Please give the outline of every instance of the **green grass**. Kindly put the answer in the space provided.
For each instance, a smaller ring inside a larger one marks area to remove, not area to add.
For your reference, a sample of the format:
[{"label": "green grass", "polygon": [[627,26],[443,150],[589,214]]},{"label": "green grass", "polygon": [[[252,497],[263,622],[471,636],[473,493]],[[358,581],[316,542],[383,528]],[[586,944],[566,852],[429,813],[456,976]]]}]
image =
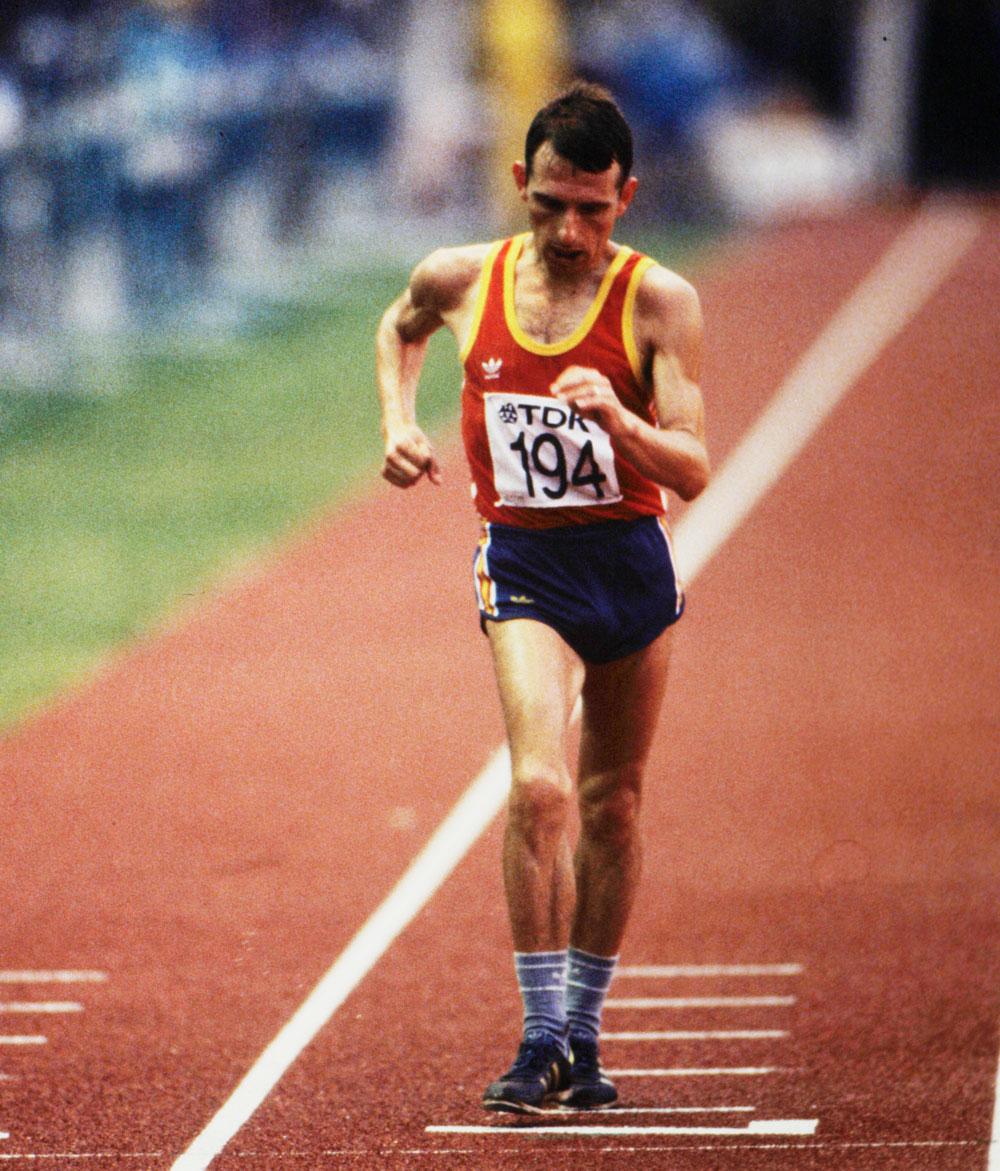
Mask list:
[{"label": "green grass", "polygon": [[[6,725],[88,671],[104,653],[151,628],[180,597],[203,589],[228,566],[254,556],[377,468],[380,450],[372,368],[372,339],[379,312],[406,280],[403,272],[380,272],[328,301],[288,316],[281,327],[230,343],[212,355],[122,359],[113,374],[122,392],[95,398],[48,396],[0,438],[0,723]],[[448,372],[447,338],[431,347],[420,412],[431,427],[450,415],[457,390]]]},{"label": "green grass", "polygon": [[[181,599],[209,588],[230,566],[248,561],[377,474],[381,453],[372,369],[373,336],[379,313],[404,284],[405,270],[383,270],[352,278],[313,305],[285,311],[282,320],[206,353],[119,357],[90,378],[117,389],[99,396],[36,395],[26,409],[24,396],[0,389],[0,508],[0,727],[8,726],[91,671],[103,655],[153,628]],[[433,432],[454,417],[458,402],[458,375],[450,338],[433,338],[419,401],[421,422]],[[700,240],[656,242],[655,254],[673,264]]]}]

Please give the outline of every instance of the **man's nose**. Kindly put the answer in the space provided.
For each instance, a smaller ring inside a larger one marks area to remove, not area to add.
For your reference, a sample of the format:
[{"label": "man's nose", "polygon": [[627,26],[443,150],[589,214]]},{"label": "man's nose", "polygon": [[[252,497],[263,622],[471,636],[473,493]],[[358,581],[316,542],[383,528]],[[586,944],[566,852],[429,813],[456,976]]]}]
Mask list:
[{"label": "man's nose", "polygon": [[560,222],[558,230],[558,237],[561,243],[568,244],[575,243],[579,236],[580,222],[578,215],[573,209],[568,209],[564,214]]}]

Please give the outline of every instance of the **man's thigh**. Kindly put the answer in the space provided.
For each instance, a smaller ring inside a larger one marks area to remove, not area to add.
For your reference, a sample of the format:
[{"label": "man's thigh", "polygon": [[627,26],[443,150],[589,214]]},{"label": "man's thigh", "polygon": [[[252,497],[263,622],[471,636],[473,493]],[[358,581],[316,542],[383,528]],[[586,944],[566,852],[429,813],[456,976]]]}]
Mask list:
[{"label": "man's thigh", "polygon": [[584,678],[584,663],[552,627],[532,619],[515,619],[504,621],[487,621],[485,625],[490,642],[501,703],[515,767],[529,758],[535,761],[565,767],[566,735],[572,711],[580,693]]},{"label": "man's thigh", "polygon": [[583,714],[579,769],[581,778],[630,765],[641,764],[649,753],[665,693],[673,628],[669,628],[649,645],[625,658],[602,664],[588,664],[583,687]]}]

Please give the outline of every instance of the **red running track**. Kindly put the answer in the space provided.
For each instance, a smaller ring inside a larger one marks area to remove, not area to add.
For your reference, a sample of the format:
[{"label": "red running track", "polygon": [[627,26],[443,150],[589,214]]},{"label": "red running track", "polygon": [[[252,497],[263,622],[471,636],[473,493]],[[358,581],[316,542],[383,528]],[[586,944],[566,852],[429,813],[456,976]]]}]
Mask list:
[{"label": "red running track", "polygon": [[[624,1105],[643,1112],[543,1119],[546,1128],[487,1117],[477,1106],[482,1087],[511,1058],[519,1017],[498,873],[500,826],[495,823],[211,1166],[215,1168],[573,1167],[704,1169],[987,1169],[994,1102],[1000,1013],[997,891],[997,413],[1000,216],[985,208],[974,248],[870,368],[698,579],[678,635],[670,696],[648,782],[645,879],[622,962],[668,969],[618,978],[613,1001],[667,1001],[655,1008],[613,1004],[606,1012],[606,1063],[614,1069],[675,1071],[620,1076]],[[449,449],[447,488],[366,498],[109,667],[96,681],[0,742],[5,828],[0,885],[0,1019],[0,1165],[167,1169],[192,1141],[391,887],[502,738],[486,649],[476,626],[469,575],[474,529],[459,452]],[[697,279],[710,325],[706,394],[717,467],[903,224],[907,214],[871,214],[775,229],[724,253]],[[16,972],[99,971],[105,980],[76,983],[19,982]],[[578,1132],[594,1125],[675,1131]],[[706,965],[751,965],[740,974],[713,973]],[[488,1125],[488,1134],[426,1130]]]}]

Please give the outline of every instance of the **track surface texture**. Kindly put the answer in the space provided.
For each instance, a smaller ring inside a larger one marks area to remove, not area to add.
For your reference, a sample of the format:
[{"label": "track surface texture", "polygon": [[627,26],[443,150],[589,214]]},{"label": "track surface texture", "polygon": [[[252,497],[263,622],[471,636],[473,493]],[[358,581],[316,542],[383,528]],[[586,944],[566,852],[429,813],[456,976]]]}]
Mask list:
[{"label": "track surface texture", "polygon": [[[891,338],[800,454],[699,575],[678,631],[667,706],[647,780],[644,881],[605,1021],[605,1064],[620,1071],[623,1111],[524,1120],[486,1116],[477,1099],[514,1053],[520,1019],[498,872],[502,819],[496,820],[210,1165],[220,1171],[308,1168],[607,1168],[986,1171],[990,1155],[998,1045],[997,622],[1000,214],[980,205],[977,240],[907,325]],[[0,742],[5,831],[0,870],[0,1166],[168,1169],[185,1151],[401,875],[503,737],[486,646],[477,629],[470,572],[475,530],[460,452],[445,443],[447,485],[399,495],[382,486],[109,667],[98,679]],[[802,354],[915,213],[899,210],[783,226],[728,247],[695,275],[709,324],[705,386],[713,458],[719,468]]]}]

